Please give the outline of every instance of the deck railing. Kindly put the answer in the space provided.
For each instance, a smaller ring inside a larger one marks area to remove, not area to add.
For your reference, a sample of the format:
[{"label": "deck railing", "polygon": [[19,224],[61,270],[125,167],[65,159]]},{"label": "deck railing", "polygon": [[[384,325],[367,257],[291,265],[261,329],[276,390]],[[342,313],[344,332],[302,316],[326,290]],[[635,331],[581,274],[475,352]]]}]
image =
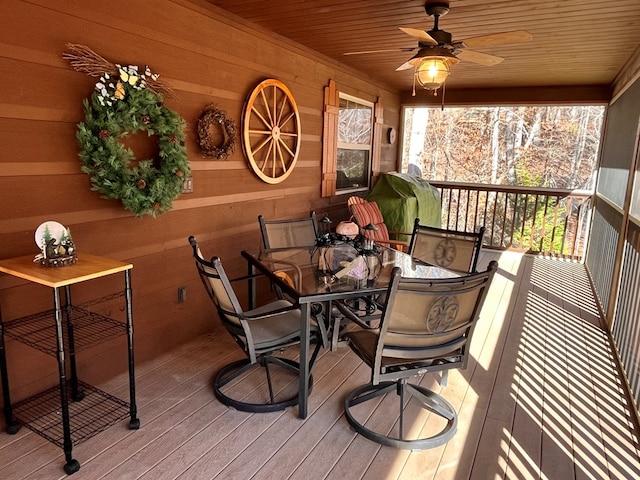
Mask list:
[{"label": "deck railing", "polygon": [[429,181],[440,191],[442,203],[442,226],[449,229],[475,231],[481,226],[485,226],[484,246],[502,249],[513,249],[523,251],[541,253],[552,256],[581,260],[585,252],[590,218],[592,192],[572,190],[496,185],[485,185],[450,182]]}]

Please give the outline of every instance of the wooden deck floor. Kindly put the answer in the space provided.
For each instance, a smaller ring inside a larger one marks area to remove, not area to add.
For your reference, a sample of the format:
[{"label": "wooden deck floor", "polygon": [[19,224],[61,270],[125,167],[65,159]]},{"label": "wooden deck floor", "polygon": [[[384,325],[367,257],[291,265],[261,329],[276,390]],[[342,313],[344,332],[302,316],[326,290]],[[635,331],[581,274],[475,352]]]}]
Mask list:
[{"label": "wooden deck floor", "polygon": [[[227,409],[214,399],[209,382],[216,369],[241,355],[226,335],[215,331],[137,368],[137,398],[142,427],[137,431],[128,431],[125,421],[74,447],[74,457],[82,464],[74,479],[306,479],[516,479],[640,479],[639,446],[605,334],[599,327],[598,315],[582,265],[505,253],[485,253],[480,266],[484,267],[494,257],[501,263],[472,342],[472,360],[467,370],[450,374],[448,387],[441,389],[434,376],[423,377],[422,384],[441,392],[459,411],[459,428],[454,438],[443,447],[416,453],[381,447],[351,432],[343,415],[344,394],[368,380],[368,370],[348,348],[323,352],[313,370],[315,385],[310,398],[308,419],[298,420],[296,408],[269,414],[249,414]],[[7,480],[64,478],[62,450],[23,427],[17,435],[0,434],[0,477]],[[128,398],[126,375],[99,387],[122,398]],[[372,411],[373,421],[392,423],[396,420],[385,411]]]}]

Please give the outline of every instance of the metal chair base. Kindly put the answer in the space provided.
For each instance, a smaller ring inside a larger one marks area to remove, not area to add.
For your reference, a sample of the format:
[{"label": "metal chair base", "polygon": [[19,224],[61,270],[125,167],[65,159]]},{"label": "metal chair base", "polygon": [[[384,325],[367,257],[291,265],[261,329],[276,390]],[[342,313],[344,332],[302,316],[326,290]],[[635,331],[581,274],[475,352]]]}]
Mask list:
[{"label": "metal chair base", "polygon": [[[279,401],[275,400],[276,395],[274,395],[269,368],[269,364],[276,364],[299,375],[299,363],[292,360],[265,355],[260,358],[258,363],[253,363],[247,358],[231,363],[221,368],[217,373],[214,379],[213,385],[216,398],[222,403],[236,410],[255,413],[265,413],[284,410],[290,406],[294,406],[298,404],[298,393],[292,396]],[[232,381],[236,379],[253,368],[263,368],[265,371],[270,400],[266,403],[257,403],[245,402],[231,397],[222,392],[223,388]],[[313,378],[311,374],[309,377],[309,392],[311,392],[313,384]]]},{"label": "metal chair base", "polygon": [[[403,379],[396,381],[383,382],[377,385],[364,385],[352,391],[345,400],[345,414],[348,422],[355,431],[372,441],[384,445],[396,448],[417,451],[436,447],[444,444],[450,440],[456,432],[457,424],[457,413],[451,404],[441,396],[423,387],[408,383]],[[389,432],[377,432],[368,428],[357,420],[351,411],[352,407],[394,391],[399,397],[400,416],[399,421],[399,436],[395,437]],[[412,439],[403,438],[404,395],[414,396],[421,404],[423,408],[440,417],[444,418],[447,422],[446,426],[438,433],[429,437]]]}]

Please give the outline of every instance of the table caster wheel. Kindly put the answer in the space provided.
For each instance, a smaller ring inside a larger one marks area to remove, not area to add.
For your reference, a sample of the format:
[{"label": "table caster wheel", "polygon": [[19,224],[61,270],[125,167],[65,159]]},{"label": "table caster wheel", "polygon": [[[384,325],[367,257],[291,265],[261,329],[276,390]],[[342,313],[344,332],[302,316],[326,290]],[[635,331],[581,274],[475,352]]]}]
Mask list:
[{"label": "table caster wheel", "polygon": [[137,418],[130,420],[129,427],[129,429],[134,430],[136,430],[140,428],[140,420]]},{"label": "table caster wheel", "polygon": [[80,465],[78,461],[74,459],[73,459],[64,465],[64,470],[67,475],[70,475],[76,472],[80,469]]}]

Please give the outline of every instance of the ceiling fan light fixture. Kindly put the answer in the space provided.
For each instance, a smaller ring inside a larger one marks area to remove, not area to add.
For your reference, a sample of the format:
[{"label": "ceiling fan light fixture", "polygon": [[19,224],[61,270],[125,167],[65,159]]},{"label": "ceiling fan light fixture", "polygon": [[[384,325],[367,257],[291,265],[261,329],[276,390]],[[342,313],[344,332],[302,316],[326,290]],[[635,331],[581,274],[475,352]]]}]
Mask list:
[{"label": "ceiling fan light fixture", "polygon": [[443,85],[449,76],[450,66],[452,63],[448,57],[433,56],[423,58],[415,70],[415,80],[421,87],[436,94],[437,90]]}]

